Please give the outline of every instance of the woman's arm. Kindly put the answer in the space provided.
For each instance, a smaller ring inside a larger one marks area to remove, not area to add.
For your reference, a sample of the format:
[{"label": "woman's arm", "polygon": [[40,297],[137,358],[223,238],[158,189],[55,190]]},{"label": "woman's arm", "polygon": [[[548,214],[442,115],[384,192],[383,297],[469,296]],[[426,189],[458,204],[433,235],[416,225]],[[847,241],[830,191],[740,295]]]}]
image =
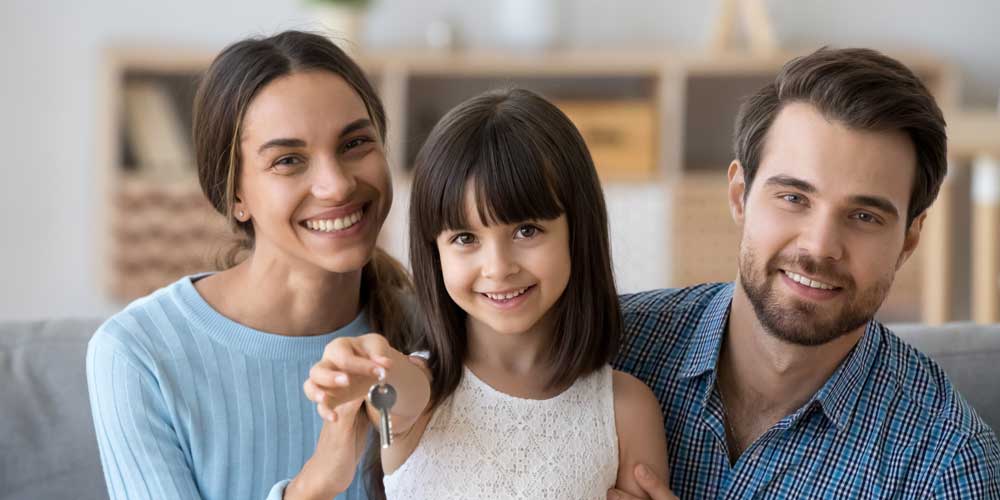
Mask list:
[{"label": "woman's arm", "polygon": [[619,446],[619,467],[616,488],[638,498],[648,498],[635,478],[636,465],[645,464],[668,485],[669,474],[667,460],[666,442],[662,414],[658,401],[650,389],[635,377],[619,371],[613,371],[613,382],[615,417]]},{"label": "woman's arm", "polygon": [[86,361],[89,397],[102,464],[111,500],[202,499],[179,439],[170,421],[168,409],[155,375],[118,338],[101,328],[89,342]]}]

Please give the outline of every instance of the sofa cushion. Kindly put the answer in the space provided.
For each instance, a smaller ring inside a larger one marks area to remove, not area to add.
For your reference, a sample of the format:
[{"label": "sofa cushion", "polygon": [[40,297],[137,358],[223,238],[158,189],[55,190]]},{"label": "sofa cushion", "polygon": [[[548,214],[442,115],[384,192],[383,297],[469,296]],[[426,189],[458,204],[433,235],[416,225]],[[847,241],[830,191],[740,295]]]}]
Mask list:
[{"label": "sofa cushion", "polygon": [[1000,378],[1000,324],[980,325],[969,323],[951,323],[932,327],[918,324],[890,325],[891,329],[905,341],[930,357],[943,368],[954,385],[982,418],[996,432],[1000,432],[1000,390],[997,382]]},{"label": "sofa cushion", "polygon": [[61,499],[106,500],[108,496],[101,467],[86,384],[85,361],[87,343],[101,321],[96,318],[33,322],[0,322],[0,443],[0,500],[29,499]]}]

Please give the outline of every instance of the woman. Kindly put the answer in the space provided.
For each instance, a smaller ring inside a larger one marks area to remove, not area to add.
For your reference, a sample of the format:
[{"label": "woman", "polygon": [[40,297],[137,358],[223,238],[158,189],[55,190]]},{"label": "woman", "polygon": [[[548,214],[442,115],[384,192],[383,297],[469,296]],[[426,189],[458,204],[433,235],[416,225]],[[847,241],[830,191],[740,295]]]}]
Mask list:
[{"label": "woman", "polygon": [[[318,35],[290,31],[268,38],[243,40],[225,49],[210,66],[196,95],[193,130],[200,182],[206,196],[242,238],[240,246],[229,253],[222,272],[186,277],[133,303],[102,325],[90,343],[87,362],[91,403],[110,497],[117,499],[264,499],[331,498],[351,482],[365,443],[342,439],[366,419],[356,418],[360,402],[339,406],[336,421],[322,421],[301,391],[311,365],[322,356],[325,345],[335,338],[379,331],[400,347],[409,334],[397,299],[413,290],[401,266],[375,247],[378,233],[391,205],[392,192],[384,150],[386,123],[383,107],[359,66],[327,39]],[[363,498],[362,481],[355,481],[341,498]]]}]

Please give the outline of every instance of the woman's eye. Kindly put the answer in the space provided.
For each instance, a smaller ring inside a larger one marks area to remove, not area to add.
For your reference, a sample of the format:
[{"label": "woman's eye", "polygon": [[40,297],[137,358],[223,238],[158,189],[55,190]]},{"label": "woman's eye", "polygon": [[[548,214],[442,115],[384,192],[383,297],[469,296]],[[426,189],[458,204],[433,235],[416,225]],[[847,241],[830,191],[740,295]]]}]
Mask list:
[{"label": "woman's eye", "polygon": [[362,136],[354,138],[345,143],[343,147],[344,151],[349,151],[356,148],[368,143],[372,142],[372,138]]},{"label": "woman's eye", "polygon": [[523,225],[518,228],[516,235],[519,238],[525,239],[534,237],[540,230],[537,226],[531,225]]},{"label": "woman's eye", "polygon": [[299,157],[295,156],[285,156],[278,159],[273,163],[273,167],[286,169],[297,166],[303,162]]}]

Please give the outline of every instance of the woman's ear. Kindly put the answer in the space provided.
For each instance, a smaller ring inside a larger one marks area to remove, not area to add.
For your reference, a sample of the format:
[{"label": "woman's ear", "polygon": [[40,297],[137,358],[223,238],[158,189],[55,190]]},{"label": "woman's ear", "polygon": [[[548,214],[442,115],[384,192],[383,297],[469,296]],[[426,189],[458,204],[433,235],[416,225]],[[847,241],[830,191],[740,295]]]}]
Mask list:
[{"label": "woman's ear", "polygon": [[743,168],[738,160],[733,160],[728,169],[728,200],[731,216],[738,226],[742,227],[744,221],[745,211],[745,202],[746,186]]},{"label": "woman's ear", "polygon": [[248,221],[250,217],[249,209],[238,194],[237,194],[234,201],[232,213],[234,218],[241,223]]}]

